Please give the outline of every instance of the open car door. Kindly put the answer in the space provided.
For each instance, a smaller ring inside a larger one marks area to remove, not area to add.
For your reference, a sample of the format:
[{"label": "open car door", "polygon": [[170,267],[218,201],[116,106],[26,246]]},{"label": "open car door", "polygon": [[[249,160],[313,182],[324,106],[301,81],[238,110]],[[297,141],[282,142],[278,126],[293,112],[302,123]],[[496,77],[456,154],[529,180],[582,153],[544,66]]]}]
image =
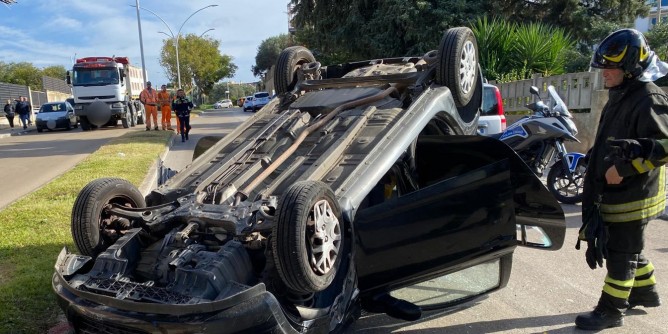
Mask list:
[{"label": "open car door", "polygon": [[520,158],[505,143],[486,137],[456,136],[419,136],[415,150],[415,170],[411,172],[416,179],[419,189],[360,209],[355,216],[355,229],[358,245],[355,256],[362,294],[382,293],[439,277],[479,265],[497,263],[496,277],[480,294],[505,286],[508,279],[512,253],[517,245],[553,250],[562,247],[565,234],[565,219],[560,205]]}]

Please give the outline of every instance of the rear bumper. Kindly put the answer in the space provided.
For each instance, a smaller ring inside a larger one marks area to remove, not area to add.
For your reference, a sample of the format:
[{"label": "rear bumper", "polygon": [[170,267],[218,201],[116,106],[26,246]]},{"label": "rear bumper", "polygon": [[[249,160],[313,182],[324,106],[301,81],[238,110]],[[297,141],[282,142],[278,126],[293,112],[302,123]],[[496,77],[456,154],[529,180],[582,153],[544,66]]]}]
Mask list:
[{"label": "rear bumper", "polygon": [[276,298],[264,289],[264,284],[257,285],[241,293],[226,299],[209,303],[182,305],[171,305],[125,301],[110,297],[83,292],[69,285],[62,275],[57,272],[52,277],[52,285],[61,308],[69,321],[78,333],[98,333],[102,332],[127,333],[234,333],[242,332],[255,333],[298,333],[290,324]]}]

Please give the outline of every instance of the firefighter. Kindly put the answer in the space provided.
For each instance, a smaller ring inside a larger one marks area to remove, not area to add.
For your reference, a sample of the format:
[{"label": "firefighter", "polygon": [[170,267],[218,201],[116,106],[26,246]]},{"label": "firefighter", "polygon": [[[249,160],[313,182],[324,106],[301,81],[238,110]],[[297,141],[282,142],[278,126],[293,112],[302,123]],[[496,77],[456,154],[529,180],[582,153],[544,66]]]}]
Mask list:
[{"label": "firefighter", "polygon": [[583,225],[580,231],[578,246],[582,240],[587,242],[586,261],[590,268],[603,267],[604,258],[607,272],[599,302],[592,312],[578,315],[575,321],[577,328],[595,330],[623,325],[624,310],[634,307],[658,307],[661,303],[656,287],[653,264],[643,255],[645,228],[648,222],[662,213],[665,206],[665,190],[664,165],[668,158],[668,95],[652,82],[668,72],[668,64],[660,61],[650,49],[643,35],[634,29],[622,29],[612,33],[601,42],[592,58],[591,67],[602,70],[605,87],[609,89],[609,98],[603,109],[594,144],[588,155],[589,161],[584,183],[583,212]]},{"label": "firefighter", "polygon": [[151,130],[151,120],[153,118],[154,130],[159,130],[157,119],[157,112],[158,96],[156,90],[151,88],[152,84],[149,80],[146,84],[146,88],[140,93],[140,100],[143,105],[144,103],[146,114],[146,132]]},{"label": "firefighter", "polygon": [[161,90],[157,94],[158,103],[160,107],[161,115],[161,120],[162,130],[166,130],[173,131],[171,124],[171,112],[172,114],[171,108],[172,98],[171,94],[167,90],[166,85],[162,85]]}]

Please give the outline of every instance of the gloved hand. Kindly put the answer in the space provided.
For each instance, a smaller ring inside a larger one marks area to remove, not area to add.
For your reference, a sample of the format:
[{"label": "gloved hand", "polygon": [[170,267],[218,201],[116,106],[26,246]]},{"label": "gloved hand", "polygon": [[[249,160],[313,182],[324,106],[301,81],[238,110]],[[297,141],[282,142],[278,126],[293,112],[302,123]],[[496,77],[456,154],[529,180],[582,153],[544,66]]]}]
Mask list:
[{"label": "gloved hand", "polygon": [[610,152],[605,159],[610,160],[616,158],[624,160],[632,160],[639,158],[648,159],[653,151],[654,145],[654,141],[650,139],[644,139],[623,139],[609,140],[608,143],[610,148]]},{"label": "gloved hand", "polygon": [[586,215],[583,219],[583,224],[579,231],[578,240],[576,244],[576,249],[580,250],[580,241],[587,241],[587,249],[585,255],[587,263],[591,269],[596,269],[597,265],[603,268],[603,259],[607,258],[608,254],[606,245],[608,238],[608,232],[600,214],[599,204],[595,204],[593,208],[587,211]]}]

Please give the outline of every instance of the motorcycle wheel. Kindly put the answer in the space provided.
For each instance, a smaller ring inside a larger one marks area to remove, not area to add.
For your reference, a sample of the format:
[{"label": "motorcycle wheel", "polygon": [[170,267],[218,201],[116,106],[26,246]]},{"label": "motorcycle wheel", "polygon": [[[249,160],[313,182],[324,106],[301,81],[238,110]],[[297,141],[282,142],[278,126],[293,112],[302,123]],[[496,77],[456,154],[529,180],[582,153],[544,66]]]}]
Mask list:
[{"label": "motorcycle wheel", "polygon": [[561,160],[555,162],[549,172],[547,178],[547,188],[558,201],[567,204],[575,204],[581,202],[584,182],[584,178],[587,166],[581,158],[573,174],[573,181],[570,180],[567,174],[568,171],[565,169]]}]

